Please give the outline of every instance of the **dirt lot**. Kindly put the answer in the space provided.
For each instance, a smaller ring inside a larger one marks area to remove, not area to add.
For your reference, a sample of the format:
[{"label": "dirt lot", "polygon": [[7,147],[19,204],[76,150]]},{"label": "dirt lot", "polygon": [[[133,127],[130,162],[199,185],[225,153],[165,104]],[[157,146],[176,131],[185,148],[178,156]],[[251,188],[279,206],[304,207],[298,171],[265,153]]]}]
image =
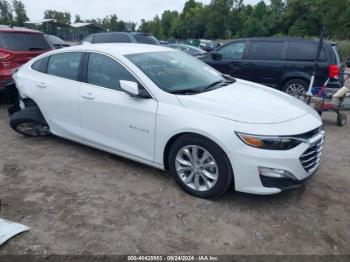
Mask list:
[{"label": "dirt lot", "polygon": [[32,230],[16,237],[0,248],[0,254],[186,254],[350,254],[350,125],[341,129],[334,124],[334,115],[325,115],[325,127],[327,138],[323,161],[318,173],[303,188],[278,195],[265,197],[229,192],[220,200],[210,201],[193,198],[181,191],[167,173],[115,156],[55,137],[33,139],[19,136],[8,127],[8,118],[4,106],[0,106],[0,167],[2,210],[1,217],[30,226]]}]

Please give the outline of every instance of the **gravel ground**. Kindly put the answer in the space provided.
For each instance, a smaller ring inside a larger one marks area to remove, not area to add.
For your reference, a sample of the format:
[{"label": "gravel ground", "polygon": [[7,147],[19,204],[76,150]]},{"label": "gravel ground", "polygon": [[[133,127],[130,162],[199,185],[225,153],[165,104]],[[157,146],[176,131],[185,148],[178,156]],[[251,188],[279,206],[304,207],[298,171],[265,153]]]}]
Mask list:
[{"label": "gravel ground", "polygon": [[167,173],[106,153],[55,137],[39,138],[25,138],[15,133],[9,127],[4,105],[0,107],[0,167],[2,210],[1,217],[30,226],[31,230],[13,238],[0,248],[0,255],[9,254],[65,254],[73,255],[88,254],[103,255],[124,254],[305,254],[350,254],[350,125],[342,128],[336,126],[334,114],[326,114],[324,118],[327,137],[322,164],[317,174],[303,188],[273,196],[255,196],[232,192],[227,193],[222,199],[211,201],[194,198],[181,191]]}]

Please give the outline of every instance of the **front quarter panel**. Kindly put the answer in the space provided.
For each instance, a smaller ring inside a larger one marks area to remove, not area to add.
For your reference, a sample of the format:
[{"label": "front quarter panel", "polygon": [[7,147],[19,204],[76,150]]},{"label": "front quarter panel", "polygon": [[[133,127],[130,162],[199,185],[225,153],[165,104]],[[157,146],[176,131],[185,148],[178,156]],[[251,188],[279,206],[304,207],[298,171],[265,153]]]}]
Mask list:
[{"label": "front quarter panel", "polygon": [[177,105],[165,103],[159,103],[157,118],[157,120],[155,154],[155,161],[157,164],[164,165],[163,160],[165,147],[170,139],[176,135],[184,133],[192,133],[204,136],[218,144],[225,152],[229,152],[229,148],[233,142],[234,136],[234,131],[232,121],[203,113],[190,110]]}]

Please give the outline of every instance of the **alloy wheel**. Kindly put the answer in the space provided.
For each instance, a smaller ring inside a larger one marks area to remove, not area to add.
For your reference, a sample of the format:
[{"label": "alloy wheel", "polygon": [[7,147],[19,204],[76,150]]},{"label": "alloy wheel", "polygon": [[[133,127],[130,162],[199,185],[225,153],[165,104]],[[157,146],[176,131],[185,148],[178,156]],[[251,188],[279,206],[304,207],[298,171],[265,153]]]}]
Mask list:
[{"label": "alloy wheel", "polygon": [[305,89],[303,85],[296,83],[292,83],[294,84],[290,84],[286,89],[286,93],[290,95],[295,97],[299,97],[301,95],[305,94]]},{"label": "alloy wheel", "polygon": [[177,174],[185,185],[190,188],[197,191],[208,191],[214,187],[218,179],[219,174],[219,170],[216,162],[212,155],[205,149],[199,146],[193,145],[189,145],[180,149],[176,157],[175,162],[175,166]]}]

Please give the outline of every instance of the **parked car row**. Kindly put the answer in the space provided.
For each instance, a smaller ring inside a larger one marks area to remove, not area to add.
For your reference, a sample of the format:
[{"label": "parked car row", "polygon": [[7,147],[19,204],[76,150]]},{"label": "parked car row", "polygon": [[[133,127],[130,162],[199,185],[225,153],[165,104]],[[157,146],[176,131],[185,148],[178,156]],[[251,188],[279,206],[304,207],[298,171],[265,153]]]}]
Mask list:
[{"label": "parked car row", "polygon": [[4,89],[4,86],[8,83],[12,81],[12,74],[14,70],[34,57],[39,55],[52,49],[52,47],[46,39],[43,34],[37,31],[21,28],[12,28],[5,26],[1,26],[0,29],[0,91]]},{"label": "parked car row", "polygon": [[[169,44],[166,46],[185,52],[198,58],[223,73],[239,78],[269,86],[280,90],[292,95],[301,95],[308,87],[314,64],[318,42],[314,40],[306,40],[294,38],[249,38],[232,41],[218,47],[214,42],[207,40],[200,40],[200,47],[207,45],[215,49],[208,53],[202,49],[187,45],[179,44]],[[12,70],[35,56],[54,48],[69,47],[67,43],[55,36],[46,35],[46,40],[40,32],[26,29],[16,29],[5,27],[0,30],[1,35],[0,40],[0,51],[2,55],[0,66],[0,89],[2,84],[11,79]],[[342,68],[341,61],[335,43],[326,42],[321,53],[315,86],[322,86],[329,77],[328,87],[340,88],[343,84],[340,75]],[[159,41],[150,34],[138,32],[109,32],[90,35],[82,40],[82,44],[109,43],[138,43],[160,45]],[[31,35],[22,41],[23,37]]]},{"label": "parked car row", "polygon": [[207,52],[202,49],[193,46],[181,44],[168,44],[167,47],[173,48],[179,50],[196,57],[201,56],[207,54]]},{"label": "parked car row", "polygon": [[[52,134],[138,161],[157,168],[168,170],[182,189],[194,196],[206,198],[218,197],[229,189],[256,194],[273,194],[297,187],[315,173],[320,163],[324,136],[321,119],[315,111],[300,101],[267,86],[282,90],[292,95],[303,93],[308,86],[316,55],[318,41],[289,38],[252,38],[235,40],[218,47],[208,53],[190,46],[171,44],[167,47],[161,46],[158,40],[149,34],[134,32],[129,33],[113,32],[90,35],[82,41],[82,45],[66,48],[66,44],[58,39],[32,30],[13,28],[0,28],[0,76],[3,83],[10,80],[12,73],[19,92],[20,101],[9,108],[12,129],[26,136],[43,136]],[[338,87],[342,85],[340,74],[342,67],[335,43],[326,42],[321,51],[316,83],[321,86],[329,77],[329,86]]]},{"label": "parked car row", "polygon": [[[317,51],[318,41],[314,40],[306,40],[295,38],[250,38],[246,39],[241,39],[230,42],[199,58],[204,62],[212,66],[221,72],[239,78],[269,86],[285,92],[292,95],[298,95],[303,93],[307,90],[313,70]],[[340,88],[343,83],[340,74],[342,67],[340,58],[335,43],[325,42],[320,55],[320,60],[318,64],[317,76],[315,86],[322,86],[329,77],[328,87],[335,88]]]}]

